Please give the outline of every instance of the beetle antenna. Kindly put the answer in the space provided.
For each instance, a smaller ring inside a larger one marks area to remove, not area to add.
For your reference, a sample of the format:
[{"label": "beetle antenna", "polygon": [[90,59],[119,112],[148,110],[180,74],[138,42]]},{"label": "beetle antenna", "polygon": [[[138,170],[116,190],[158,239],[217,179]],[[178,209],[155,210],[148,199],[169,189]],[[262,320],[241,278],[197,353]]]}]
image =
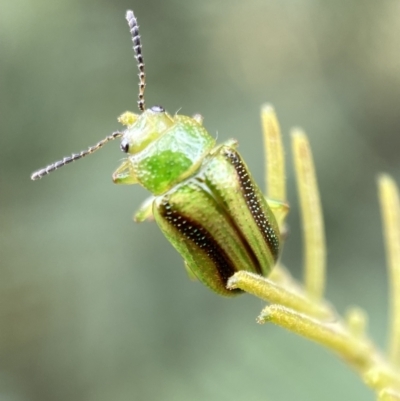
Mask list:
[{"label": "beetle antenna", "polygon": [[142,51],[141,39],[139,33],[139,27],[137,23],[137,20],[132,10],[128,10],[126,13],[126,19],[128,23],[130,30],[132,40],[133,44],[133,48],[139,71],[139,83],[138,106],[140,111],[144,111],[145,107],[144,92],[146,84],[145,80],[144,63]]},{"label": "beetle antenna", "polygon": [[108,142],[120,137],[124,134],[120,132],[115,132],[113,133],[97,143],[96,145],[90,147],[86,150],[82,151],[78,154],[72,154],[71,156],[65,157],[61,160],[51,164],[46,167],[36,171],[31,176],[31,180],[37,180],[63,166],[75,161],[79,159],[95,152],[101,148]]}]

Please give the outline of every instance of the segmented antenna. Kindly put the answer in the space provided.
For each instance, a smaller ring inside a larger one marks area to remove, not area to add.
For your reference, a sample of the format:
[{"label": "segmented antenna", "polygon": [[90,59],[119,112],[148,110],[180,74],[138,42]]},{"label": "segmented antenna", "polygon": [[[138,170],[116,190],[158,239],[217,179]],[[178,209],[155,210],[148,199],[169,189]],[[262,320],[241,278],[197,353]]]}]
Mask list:
[{"label": "segmented antenna", "polygon": [[46,167],[39,170],[35,172],[31,175],[31,180],[37,180],[63,166],[75,161],[79,159],[95,152],[101,148],[108,142],[120,137],[124,134],[120,132],[115,132],[113,133],[97,143],[96,145],[90,147],[86,150],[82,151],[78,154],[72,154],[71,156],[65,157],[61,160],[51,164]]},{"label": "segmented antenna", "polygon": [[[139,29],[136,18],[131,10],[126,11],[126,19],[129,26],[133,44],[133,47],[139,71],[139,85],[138,106],[141,111],[145,110],[144,90],[146,85],[145,81],[144,62],[143,60]],[[71,156],[65,157],[61,160],[51,164],[35,172],[31,176],[31,180],[37,180],[63,166],[95,152],[101,148],[105,144],[110,141],[123,136],[123,133],[119,132],[114,132],[99,142],[94,146],[90,147],[86,150],[82,151],[78,154],[72,154]]]},{"label": "segmented antenna", "polygon": [[139,32],[139,28],[136,17],[134,15],[133,11],[129,10],[126,13],[126,19],[129,26],[133,44],[133,48],[139,71],[139,83],[138,106],[140,111],[144,111],[145,107],[144,92],[146,84],[145,80],[144,63],[142,53],[142,49],[140,37]]}]

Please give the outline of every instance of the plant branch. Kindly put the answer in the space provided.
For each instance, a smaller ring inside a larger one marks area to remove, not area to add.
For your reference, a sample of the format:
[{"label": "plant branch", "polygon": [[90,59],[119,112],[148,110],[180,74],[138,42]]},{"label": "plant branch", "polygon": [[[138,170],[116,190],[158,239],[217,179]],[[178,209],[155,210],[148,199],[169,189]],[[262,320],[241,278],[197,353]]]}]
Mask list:
[{"label": "plant branch", "polygon": [[[343,319],[323,297],[326,271],[326,246],[322,211],[312,155],[306,134],[299,130],[294,130],[292,136],[292,146],[302,217],[304,240],[304,270],[305,284],[297,282],[281,264],[276,265],[268,279],[245,271],[239,271],[228,280],[228,289],[239,288],[268,302],[258,318],[259,323],[271,322],[316,342],[336,353],[356,370],[364,382],[371,388],[375,390],[379,401],[400,401],[400,208],[398,190],[393,180],[385,174],[379,178],[379,186],[388,264],[390,272],[391,298],[391,323],[389,339],[389,359],[385,358],[367,335],[368,315],[359,307],[351,307]],[[284,204],[286,193],[282,142],[279,127],[274,110],[271,106],[263,106],[262,116],[267,164],[266,169],[269,195]],[[284,215],[277,206],[279,227],[284,231]],[[268,199],[271,208],[276,205]]]}]

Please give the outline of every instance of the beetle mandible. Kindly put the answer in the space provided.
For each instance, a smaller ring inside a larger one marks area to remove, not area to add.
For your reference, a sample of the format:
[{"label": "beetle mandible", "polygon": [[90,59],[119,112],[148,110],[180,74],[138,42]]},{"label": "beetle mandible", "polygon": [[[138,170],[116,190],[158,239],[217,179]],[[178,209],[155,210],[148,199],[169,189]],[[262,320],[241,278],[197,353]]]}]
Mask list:
[{"label": "beetle mandible", "polygon": [[136,215],[136,221],[142,221],[154,217],[163,233],[182,256],[189,274],[196,277],[209,288],[222,295],[230,296],[242,291],[226,289],[227,279],[237,271],[244,270],[267,276],[279,257],[281,238],[277,221],[269,205],[237,150],[237,142],[231,139],[219,146],[203,126],[202,116],[169,115],[162,106],[145,107],[144,93],[146,82],[141,42],[136,17],[129,9],[126,14],[139,71],[139,85],[138,106],[141,114],[126,112],[119,117],[119,122],[127,128],[113,133],[88,149],[60,160],[32,174],[32,180],[36,180],[63,166],[95,152],[108,142],[121,137],[121,150],[128,156],[113,174],[113,181],[118,184],[140,184],[154,195],[142,205]]}]

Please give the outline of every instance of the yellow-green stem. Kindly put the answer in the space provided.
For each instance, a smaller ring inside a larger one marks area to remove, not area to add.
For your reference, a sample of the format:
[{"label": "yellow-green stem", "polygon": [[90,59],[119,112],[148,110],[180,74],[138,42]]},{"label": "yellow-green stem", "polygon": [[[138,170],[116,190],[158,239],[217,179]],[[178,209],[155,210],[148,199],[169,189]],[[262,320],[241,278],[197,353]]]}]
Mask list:
[{"label": "yellow-green stem", "polygon": [[279,124],[273,107],[268,104],[262,105],[261,114],[264,142],[264,150],[266,162],[265,165],[265,173],[267,193],[267,198],[278,201],[286,202],[286,183],[284,157],[284,152]]},{"label": "yellow-green stem", "polygon": [[283,287],[276,283],[264,277],[245,271],[239,271],[229,279],[227,287],[231,289],[239,288],[264,300],[270,303],[274,303],[285,306],[299,312],[306,313],[312,316],[324,319],[331,320],[335,318],[329,308],[324,305],[314,302],[305,295],[289,289],[289,286]]},{"label": "yellow-green stem", "polygon": [[312,154],[307,137],[301,130],[295,129],[292,133],[292,149],[297,181],[298,192],[301,210],[303,233],[303,239],[305,252],[304,259],[304,280],[308,295],[318,301],[323,297],[325,285],[326,255],[326,249],[323,219],[320,199]]},{"label": "yellow-green stem", "polygon": [[389,272],[390,298],[390,314],[389,323],[390,321],[388,351],[391,362],[396,366],[400,368],[400,211],[399,196],[396,184],[392,178],[386,175],[381,175],[378,180],[380,201],[386,250],[388,268]]}]

